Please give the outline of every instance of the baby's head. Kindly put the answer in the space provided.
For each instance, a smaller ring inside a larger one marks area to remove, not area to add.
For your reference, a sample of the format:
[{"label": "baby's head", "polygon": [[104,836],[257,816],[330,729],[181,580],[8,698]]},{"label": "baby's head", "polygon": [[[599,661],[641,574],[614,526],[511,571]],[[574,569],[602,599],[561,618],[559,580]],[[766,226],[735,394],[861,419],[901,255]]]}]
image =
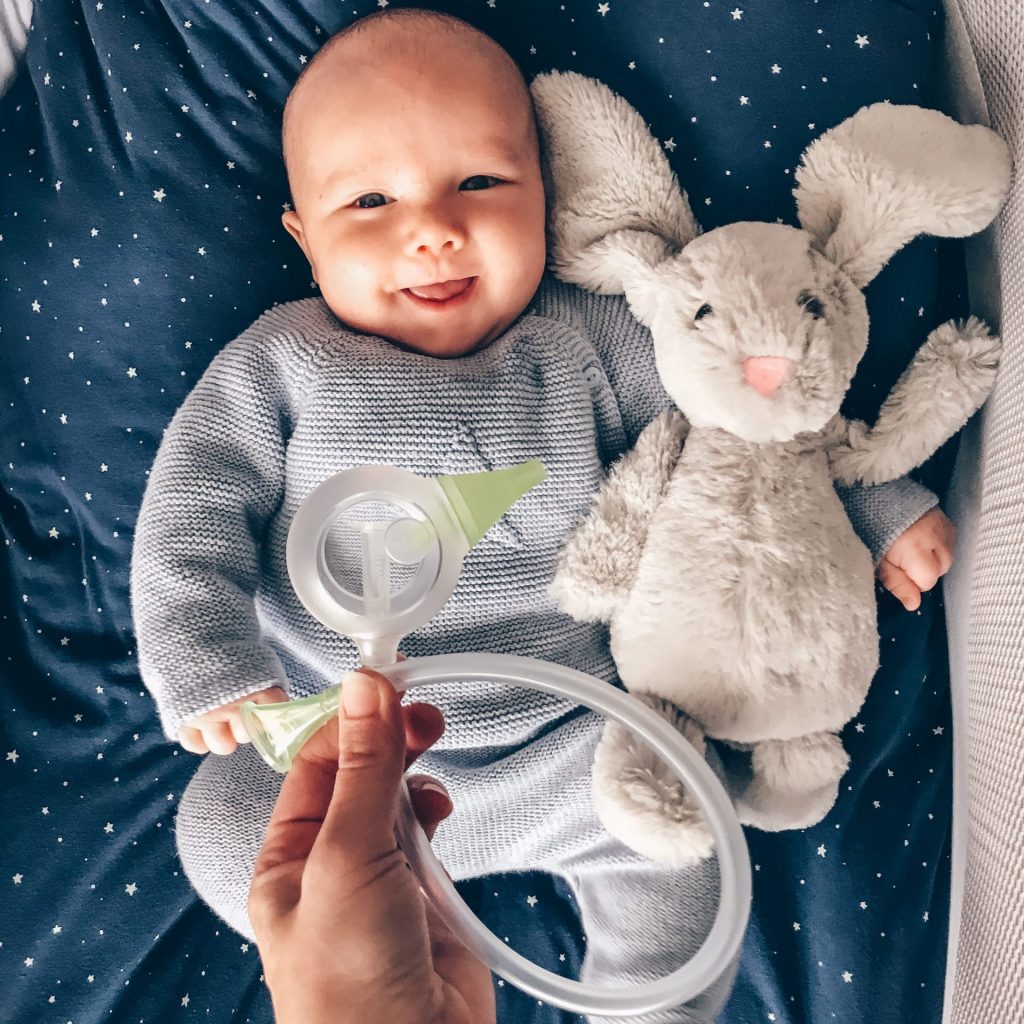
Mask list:
[{"label": "baby's head", "polygon": [[545,263],[544,198],[537,133],[528,89],[512,58],[492,40],[460,20],[431,12],[406,9],[370,16],[333,37],[318,53],[292,90],[284,115],[284,148],[294,208],[283,215],[283,224],[303,249],[325,301],[340,319],[356,330],[388,338],[412,350],[441,357],[456,357],[484,347],[500,336],[525,309],[539,284]]}]

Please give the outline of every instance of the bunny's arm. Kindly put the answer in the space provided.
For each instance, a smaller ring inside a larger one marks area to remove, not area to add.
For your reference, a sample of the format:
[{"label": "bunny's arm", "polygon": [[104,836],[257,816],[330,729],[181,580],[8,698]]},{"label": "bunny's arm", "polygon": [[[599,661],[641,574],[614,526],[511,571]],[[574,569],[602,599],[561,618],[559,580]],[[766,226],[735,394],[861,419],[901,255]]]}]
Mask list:
[{"label": "bunny's arm", "polygon": [[579,621],[609,621],[620,603],[630,591],[646,540],[650,520],[660,502],[679,457],[689,426],[679,411],[668,411],[662,413],[645,428],[634,447],[613,466],[606,482],[596,497],[592,511],[569,541],[561,555],[558,569],[550,588],[557,605]]},{"label": "bunny's arm", "polygon": [[1000,342],[979,319],[971,318],[964,324],[949,321],[932,331],[884,403],[873,428],[858,420],[844,422],[845,430],[837,430],[829,455],[834,478],[842,484],[879,484],[899,478],[923,462],[960,429],[985,400],[993,387],[999,360]]}]

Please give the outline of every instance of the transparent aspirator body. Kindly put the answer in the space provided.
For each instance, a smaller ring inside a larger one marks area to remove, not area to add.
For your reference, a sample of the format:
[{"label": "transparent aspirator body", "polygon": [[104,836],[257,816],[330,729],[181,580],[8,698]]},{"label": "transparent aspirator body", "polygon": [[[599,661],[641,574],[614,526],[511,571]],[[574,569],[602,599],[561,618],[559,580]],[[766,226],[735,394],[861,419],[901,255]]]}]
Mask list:
[{"label": "transparent aspirator body", "polygon": [[[751,892],[750,865],[742,830],[722,786],[702,758],[677,730],[642,702],[602,680],[548,661],[487,653],[457,654],[397,661],[401,638],[430,620],[453,594],[465,555],[522,495],[545,479],[544,465],[536,461],[493,472],[426,478],[392,466],[361,466],[332,476],[313,491],[296,512],[288,535],[287,560],[290,579],[300,601],[320,622],[357,643],[362,664],[382,672],[400,692],[420,685],[493,682],[535,689],[582,704],[630,729],[666,762],[699,805],[714,836],[720,881],[719,905],[713,926],[695,957],[669,975],[624,989],[582,984],[544,970],[511,949],[484,926],[457,893],[417,821],[406,788],[402,787],[397,828],[399,841],[426,894],[467,948],[499,975],[539,999],[574,1013],[626,1017],[651,1013],[688,1003],[710,988],[737,958],[748,918]],[[286,773],[301,746],[338,712],[339,684],[311,697],[273,705],[243,704],[241,718],[258,752],[275,770]]]}]

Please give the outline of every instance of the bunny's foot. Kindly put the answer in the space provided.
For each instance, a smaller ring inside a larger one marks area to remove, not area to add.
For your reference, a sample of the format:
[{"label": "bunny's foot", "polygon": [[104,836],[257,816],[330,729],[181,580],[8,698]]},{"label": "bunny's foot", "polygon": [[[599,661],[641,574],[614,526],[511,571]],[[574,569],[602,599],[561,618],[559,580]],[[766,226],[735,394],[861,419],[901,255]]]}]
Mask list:
[{"label": "bunny's foot", "polygon": [[848,766],[849,760],[838,736],[833,733],[823,732],[789,740],[772,740],[754,744],[752,756],[753,778],[735,804],[741,822],[766,831],[777,831],[810,827],[821,821],[833,806],[838,794],[838,784]]},{"label": "bunny's foot", "polygon": [[[593,773],[593,799],[597,815],[611,834],[642,856],[654,861],[680,867],[690,866],[707,858],[712,853],[713,844],[711,832],[697,805],[671,770],[643,741],[617,723],[608,721],[596,751]],[[673,724],[703,756],[705,749],[704,735],[695,722],[669,702],[643,695],[638,695]]]}]

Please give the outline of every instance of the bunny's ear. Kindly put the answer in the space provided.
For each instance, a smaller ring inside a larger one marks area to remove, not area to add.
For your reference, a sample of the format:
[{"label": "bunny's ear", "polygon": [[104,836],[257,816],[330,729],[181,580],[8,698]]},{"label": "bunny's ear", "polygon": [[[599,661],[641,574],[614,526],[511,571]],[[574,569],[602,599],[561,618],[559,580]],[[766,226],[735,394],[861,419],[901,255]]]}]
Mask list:
[{"label": "bunny's ear", "polygon": [[662,151],[636,110],[602,83],[575,73],[554,72],[536,77],[531,87],[545,154],[549,212],[549,243],[552,269],[561,279],[607,295],[627,292],[638,316],[643,317],[645,286],[652,279],[653,269],[699,234],[691,209]]},{"label": "bunny's ear", "polygon": [[871,282],[894,253],[919,234],[963,238],[982,230],[996,217],[1007,195],[1012,168],[1006,143],[984,126],[962,126],[939,112],[917,107],[881,103],[866,107],[819,138],[806,151],[796,175],[798,212],[801,225],[818,239],[826,256],[844,269],[860,288]]}]

